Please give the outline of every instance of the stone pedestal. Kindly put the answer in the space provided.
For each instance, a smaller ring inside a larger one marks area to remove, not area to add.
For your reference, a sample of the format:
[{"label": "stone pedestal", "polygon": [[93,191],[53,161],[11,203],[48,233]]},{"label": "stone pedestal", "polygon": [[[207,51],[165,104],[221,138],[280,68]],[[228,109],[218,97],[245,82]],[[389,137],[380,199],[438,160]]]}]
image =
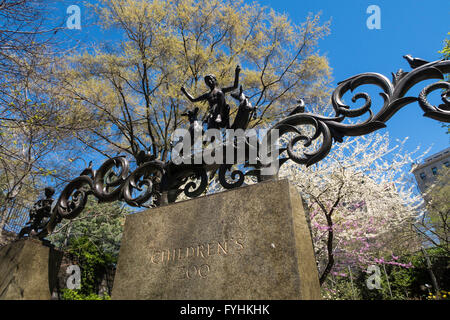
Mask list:
[{"label": "stone pedestal", "polygon": [[112,293],[112,299],[146,299],[257,300],[320,299],[320,289],[317,270],[309,231],[300,197],[295,188],[286,180],[266,182],[145,211],[127,216]]},{"label": "stone pedestal", "polygon": [[16,241],[7,245],[0,247],[0,300],[50,300],[52,291],[56,284],[58,270],[62,257],[62,253],[44,245],[38,240],[29,239]]}]

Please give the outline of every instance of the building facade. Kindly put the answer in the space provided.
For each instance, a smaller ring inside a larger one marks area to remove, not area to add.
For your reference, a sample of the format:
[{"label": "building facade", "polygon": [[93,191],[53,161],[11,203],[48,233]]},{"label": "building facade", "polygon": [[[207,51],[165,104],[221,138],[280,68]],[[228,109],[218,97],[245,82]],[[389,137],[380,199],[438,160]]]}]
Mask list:
[{"label": "building facade", "polygon": [[450,167],[450,147],[429,157],[425,159],[423,163],[419,164],[415,164],[412,171],[418,184],[419,189],[421,193],[424,193],[429,186],[434,182],[439,171],[443,167]]}]

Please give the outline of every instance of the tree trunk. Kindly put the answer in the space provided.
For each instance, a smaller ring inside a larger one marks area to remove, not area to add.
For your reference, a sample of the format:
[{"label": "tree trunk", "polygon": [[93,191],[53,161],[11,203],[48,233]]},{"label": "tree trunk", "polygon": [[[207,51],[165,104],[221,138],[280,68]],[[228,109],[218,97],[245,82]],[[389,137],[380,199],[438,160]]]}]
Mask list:
[{"label": "tree trunk", "polygon": [[421,249],[424,255],[426,262],[428,272],[429,272],[432,283],[435,293],[436,297],[440,296],[439,295],[440,289],[436,278],[434,274],[432,269],[432,265],[428,255],[425,249],[422,247]]},{"label": "tree trunk", "polygon": [[334,265],[333,243],[333,236],[334,238],[333,229],[333,223],[331,218],[331,214],[327,214],[326,216],[328,228],[329,228],[328,235],[327,243],[328,263],[319,280],[321,286],[325,281],[331,270]]}]

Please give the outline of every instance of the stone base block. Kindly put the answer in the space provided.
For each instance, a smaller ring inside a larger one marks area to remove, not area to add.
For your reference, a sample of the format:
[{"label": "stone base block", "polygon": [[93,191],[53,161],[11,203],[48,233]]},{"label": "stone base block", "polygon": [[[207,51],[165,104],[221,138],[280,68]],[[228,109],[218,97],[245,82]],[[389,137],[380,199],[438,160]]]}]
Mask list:
[{"label": "stone base block", "polygon": [[31,239],[16,241],[7,245],[0,247],[0,300],[50,300],[54,288],[56,284],[58,270],[62,257],[62,253],[53,249],[43,245],[40,241]]},{"label": "stone base block", "polygon": [[255,300],[320,299],[320,288],[311,239],[300,196],[294,187],[286,180],[265,182],[137,213],[127,217],[112,294],[112,299],[148,299]]}]

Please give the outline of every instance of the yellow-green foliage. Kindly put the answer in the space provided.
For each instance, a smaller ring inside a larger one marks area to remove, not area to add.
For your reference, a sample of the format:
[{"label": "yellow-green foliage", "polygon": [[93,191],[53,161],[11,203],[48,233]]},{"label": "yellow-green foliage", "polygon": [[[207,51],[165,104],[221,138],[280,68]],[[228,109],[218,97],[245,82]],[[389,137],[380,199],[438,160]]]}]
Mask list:
[{"label": "yellow-green foliage", "polygon": [[[445,41],[444,39],[444,46],[443,50],[438,53],[441,53],[443,55],[444,59],[450,59],[450,39],[446,39]],[[448,34],[450,37],[450,32]]]},{"label": "yellow-green foliage", "polygon": [[[318,53],[316,47],[318,40],[329,32],[328,23],[321,24],[318,15],[310,15],[302,25],[295,25],[286,14],[280,14],[254,3],[250,4],[239,1],[230,2],[202,0],[155,1],[141,0],[102,0],[99,5],[92,6],[99,16],[100,26],[120,35],[121,39],[106,49],[95,48],[70,57],[60,72],[63,100],[72,110],[66,114],[88,127],[87,134],[73,131],[82,141],[101,150],[130,151],[134,145],[153,146],[155,153],[162,158],[166,158],[169,147],[170,132],[185,124],[186,119],[180,117],[181,112],[192,106],[181,93],[179,87],[183,86],[195,96],[205,93],[207,89],[203,81],[205,74],[214,73],[222,87],[233,84],[234,70],[239,63],[243,68],[241,79],[245,92],[260,109],[261,119],[255,120],[251,125],[263,125],[273,121],[293,108],[299,98],[310,98],[321,108],[327,103],[331,71],[326,58]],[[198,104],[204,113],[207,108],[206,104]],[[234,101],[229,101],[231,106],[235,105]]]},{"label": "yellow-green foliage", "polygon": [[434,242],[449,253],[449,249],[450,232],[448,223],[450,216],[450,168],[442,167],[439,171],[439,173],[435,183],[427,190],[425,197],[427,204],[427,214],[424,220],[429,229],[427,234],[431,235],[430,239],[433,239]]},{"label": "yellow-green foliage", "polygon": [[61,295],[61,299],[64,300],[111,300],[111,297],[107,294],[106,293],[102,296],[98,295],[94,293],[89,294],[85,294],[81,293],[77,290],[66,289],[62,289]]}]

